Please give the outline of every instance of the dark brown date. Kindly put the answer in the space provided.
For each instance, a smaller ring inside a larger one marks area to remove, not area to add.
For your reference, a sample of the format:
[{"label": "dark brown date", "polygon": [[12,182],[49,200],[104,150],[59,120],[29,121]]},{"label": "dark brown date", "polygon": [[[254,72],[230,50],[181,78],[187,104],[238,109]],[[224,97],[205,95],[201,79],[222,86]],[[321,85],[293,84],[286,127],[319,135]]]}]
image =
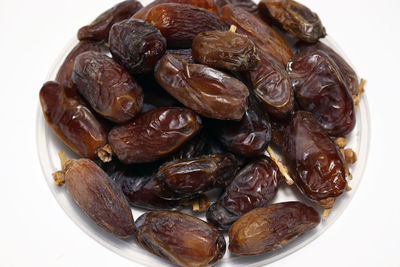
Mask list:
[{"label": "dark brown date", "polygon": [[326,32],[317,14],[313,12],[307,7],[293,0],[263,0],[258,4],[260,12],[270,20],[276,23],[294,36],[302,40],[310,43],[315,42],[326,36]]},{"label": "dark brown date", "polygon": [[244,214],[255,208],[266,206],[274,197],[276,195],[278,184],[282,178],[279,170],[275,163],[269,158],[265,157],[254,161],[247,165],[238,173],[230,184],[226,187],[225,191],[221,196],[218,201],[209,207],[206,216],[208,221],[220,229],[226,230],[233,223]]},{"label": "dark brown date", "polygon": [[151,24],[140,20],[128,19],[114,24],[110,30],[109,39],[109,47],[114,59],[132,74],[135,74],[149,72],[153,70],[155,65],[165,52],[166,50],[166,41],[158,29]]},{"label": "dark brown date", "polygon": [[102,160],[109,161],[111,157],[105,154],[104,147],[107,141],[107,135],[105,129],[99,120],[93,114],[78,95],[76,91],[65,88],[55,82],[46,82],[40,90],[40,101],[45,118],[48,124],[60,139],[77,154],[83,157],[94,159],[99,155]]},{"label": "dark brown date", "polygon": [[318,51],[311,51],[305,54],[297,54],[293,60],[288,66],[288,70],[292,83],[296,99],[302,109],[312,112],[317,118],[326,131],[332,136],[344,136],[349,133],[354,128],[356,119],[353,100],[346,82],[344,80],[337,65],[333,62],[327,54],[320,50]]},{"label": "dark brown date", "polygon": [[216,68],[221,68],[233,71],[245,71],[255,69],[259,61],[259,58],[257,54],[257,50],[254,44],[247,36],[228,31],[210,31],[198,34],[193,41],[192,50],[194,59],[200,63]]},{"label": "dark brown date", "polygon": [[296,54],[304,54],[308,53],[312,51],[322,51],[326,53],[336,64],[340,71],[344,80],[347,84],[351,94],[356,95],[358,94],[359,86],[359,80],[357,75],[351,66],[337,53],[331,48],[327,45],[321,42],[316,42],[315,44],[311,44],[303,42],[296,43]]},{"label": "dark brown date", "polygon": [[226,249],[226,245],[224,237],[216,228],[197,218],[186,214],[175,211],[153,211],[144,214],[137,219],[135,223],[136,229],[136,238],[139,244],[150,252],[171,262],[179,266],[205,266],[214,263],[223,257]]},{"label": "dark brown date", "polygon": [[289,76],[284,68],[277,64],[272,58],[260,51],[259,53],[260,61],[258,68],[249,72],[245,73],[247,80],[251,86],[255,95],[260,101],[265,110],[272,115],[279,117],[284,117],[293,109],[294,103],[294,97],[291,83],[289,79]]},{"label": "dark brown date", "polygon": [[54,173],[55,180],[59,182],[65,182],[66,188],[70,196],[75,202],[95,223],[109,231],[115,235],[122,238],[127,238],[134,235],[135,228],[131,210],[127,201],[123,193],[117,184],[97,165],[92,161],[88,159],[80,159],[76,160],[67,160],[63,165],[62,171]]},{"label": "dark brown date", "polygon": [[190,48],[193,40],[197,34],[208,31],[217,30],[228,30],[228,26],[215,15],[202,8],[197,7],[192,5],[171,3],[164,4],[161,4],[154,7],[148,12],[145,20],[151,23],[159,29],[164,37],[167,39],[168,48]]},{"label": "dark brown date", "polygon": [[56,80],[59,83],[64,87],[74,89],[74,85],[72,79],[72,75],[75,58],[80,54],[87,51],[94,51],[99,52],[106,51],[106,45],[102,42],[83,41],[79,41],[77,45],[72,49],[64,60],[57,73]]},{"label": "dark brown date", "polygon": [[337,147],[319,123],[313,114],[305,111],[298,111],[293,115],[286,134],[285,149],[286,158],[296,184],[301,191],[309,198],[317,202],[323,207],[328,209],[332,207],[336,198],[344,192],[347,186],[345,169],[341,155]]},{"label": "dark brown date", "polygon": [[180,58],[170,54],[166,54],[159,62],[156,66],[155,75],[157,82],[170,94],[187,107],[195,111],[202,116],[218,119],[225,119],[240,120],[247,109],[247,100],[249,92],[246,86],[238,80],[222,72],[201,64],[191,64],[186,62]]},{"label": "dark brown date", "polygon": [[185,108],[172,107],[170,108],[157,108],[141,114],[131,121],[123,125],[118,125],[111,129],[108,136],[108,140],[116,156],[125,164],[135,163],[152,162],[167,156],[174,152],[184,143],[194,136],[201,129],[201,119],[197,114],[190,110]]},{"label": "dark brown date", "polygon": [[258,7],[256,3],[255,3],[251,0],[215,0],[215,2],[217,6],[220,13],[221,13],[221,9],[226,5],[231,4],[235,6],[239,7],[245,10],[250,13],[257,14],[258,12]]},{"label": "dark brown date", "polygon": [[316,227],[320,222],[320,216],[314,209],[299,202],[284,202],[271,205],[266,207],[255,209],[247,213],[234,223],[229,230],[229,248],[230,252],[236,255],[246,256],[262,254],[280,248],[285,244],[289,242],[308,231]]},{"label": "dark brown date", "polygon": [[145,20],[146,16],[150,9],[157,5],[167,3],[171,3],[186,4],[196,6],[207,10],[212,13],[217,14],[217,7],[214,1],[215,0],[155,0],[150,3],[137,12],[133,17],[134,18],[138,19]]},{"label": "dark brown date", "polygon": [[122,2],[121,2],[109,9],[104,12],[100,15],[90,24],[79,29],[78,34],[78,40],[87,40],[102,41],[107,42],[108,38],[109,32],[113,24],[118,22],[129,18],[133,15],[144,6],[137,0],[127,0]]},{"label": "dark brown date", "polygon": [[95,111],[111,121],[119,123],[125,122],[133,118],[141,110],[143,103],[143,93],[141,88],[129,74],[128,72],[106,55],[98,52],[89,51],[83,53],[76,57],[72,75],[72,79],[80,94],[85,98]]},{"label": "dark brown date", "polygon": [[176,160],[164,164],[159,168],[158,175],[158,179],[163,186],[164,192],[161,192],[160,197],[167,199],[180,199],[189,198],[207,191],[216,187],[224,187],[230,183],[234,177],[238,169],[238,163],[236,159],[232,154],[227,153],[225,154],[216,154],[206,155],[190,159]]},{"label": "dark brown date", "polygon": [[271,127],[267,113],[263,112],[259,106],[258,102],[250,96],[250,104],[248,109],[242,118],[239,122],[231,121],[227,121],[215,123],[214,129],[217,137],[226,148],[233,153],[248,157],[252,157],[262,155],[271,139]]},{"label": "dark brown date", "polygon": [[292,54],[288,46],[282,38],[267,24],[263,21],[252,14],[239,7],[232,5],[225,5],[222,9],[221,19],[228,24],[237,26],[237,33],[243,34],[252,40],[259,50],[268,55],[275,60],[284,68],[292,57]]}]

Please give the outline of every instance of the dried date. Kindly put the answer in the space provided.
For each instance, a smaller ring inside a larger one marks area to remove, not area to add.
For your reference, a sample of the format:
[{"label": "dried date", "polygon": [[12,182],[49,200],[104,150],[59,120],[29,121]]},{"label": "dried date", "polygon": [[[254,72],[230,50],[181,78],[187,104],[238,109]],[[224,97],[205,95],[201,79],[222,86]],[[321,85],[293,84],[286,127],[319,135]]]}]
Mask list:
[{"label": "dried date", "polygon": [[114,59],[132,74],[135,74],[149,72],[153,70],[155,65],[165,52],[166,50],[166,41],[158,29],[151,24],[140,20],[128,19],[115,24],[111,28],[109,36],[109,47]]},{"label": "dried date", "polygon": [[247,71],[256,68],[259,61],[256,48],[254,44],[247,36],[228,31],[211,31],[200,33],[194,38],[192,46],[193,56],[197,62],[216,68],[220,68],[233,71]]},{"label": "dried date", "polygon": [[76,57],[72,75],[72,79],[79,92],[89,103],[95,111],[111,121],[119,123],[125,122],[131,119],[140,112],[143,102],[143,93],[141,88],[129,74],[128,72],[106,55],[96,52],[90,51],[83,53]]},{"label": "dried date", "polygon": [[108,38],[109,32],[113,24],[118,22],[129,18],[133,15],[144,6],[137,0],[127,0],[122,2],[121,2],[109,9],[104,12],[100,15],[90,24],[79,29],[78,34],[78,40],[85,40],[102,41],[107,42]]},{"label": "dried date", "polygon": [[113,151],[124,164],[150,162],[155,161],[171,154],[179,148],[184,143],[194,136],[200,129],[202,125],[200,117],[190,110],[185,108],[172,107],[170,108],[157,108],[141,114],[131,121],[125,124],[116,126],[109,131],[108,139]]},{"label": "dried date", "polygon": [[225,240],[222,234],[215,228],[203,221],[195,217],[175,211],[153,211],[144,214],[137,219],[135,223],[136,229],[136,239],[141,246],[156,255],[170,261],[179,266],[206,266],[215,262],[222,258],[225,252],[226,246]]},{"label": "dried date", "polygon": [[318,212],[313,209],[299,202],[285,202],[271,205],[266,207],[255,209],[247,213],[234,223],[229,230],[229,248],[230,252],[236,255],[246,256],[251,255],[256,255],[268,252],[272,250],[281,248],[285,244],[289,242],[308,231],[316,227],[320,222],[320,218]]},{"label": "dried date", "polygon": [[195,111],[202,116],[219,119],[225,119],[240,120],[247,109],[247,99],[249,92],[246,86],[238,80],[220,71],[213,69],[201,64],[191,64],[186,62],[182,59],[171,54],[166,54],[159,62],[156,66],[155,75],[157,82],[170,94],[187,107]]}]

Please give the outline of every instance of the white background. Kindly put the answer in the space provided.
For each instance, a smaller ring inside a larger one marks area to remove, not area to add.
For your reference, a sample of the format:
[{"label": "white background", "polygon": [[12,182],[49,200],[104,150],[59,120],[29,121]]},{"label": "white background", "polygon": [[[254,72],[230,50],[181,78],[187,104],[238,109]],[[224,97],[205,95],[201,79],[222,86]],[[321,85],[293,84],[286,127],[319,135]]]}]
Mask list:
[{"label": "white background", "polygon": [[[138,266],[105,248],[81,231],[58,205],[45,182],[39,163],[35,139],[36,113],[38,106],[38,93],[52,64],[67,42],[75,35],[78,28],[90,21],[104,10],[116,3],[111,0],[71,0],[67,1],[53,0],[20,1],[0,0],[0,52],[0,105],[1,131],[0,146],[1,150],[0,187],[0,266]],[[328,32],[348,55],[359,74],[368,80],[366,91],[371,111],[372,135],[368,164],[361,184],[351,203],[340,218],[321,236],[304,248],[270,266],[277,267],[290,266],[325,267],[348,266],[400,266],[399,240],[400,236],[400,202],[398,193],[400,189],[399,160],[399,122],[400,90],[399,86],[400,4],[399,0],[338,0],[332,1],[305,0],[301,1],[319,14]]]}]

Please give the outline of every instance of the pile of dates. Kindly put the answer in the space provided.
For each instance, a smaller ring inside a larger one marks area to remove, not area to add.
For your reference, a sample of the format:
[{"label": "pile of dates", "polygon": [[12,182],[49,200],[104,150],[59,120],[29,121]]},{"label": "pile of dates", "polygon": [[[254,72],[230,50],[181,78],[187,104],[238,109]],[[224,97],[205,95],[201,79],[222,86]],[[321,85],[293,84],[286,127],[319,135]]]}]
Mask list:
[{"label": "pile of dates", "polygon": [[[46,82],[40,90],[40,100],[44,116],[49,126],[68,147],[79,155],[80,159],[68,159],[60,152],[62,168],[53,175],[58,186],[64,184],[71,198],[95,223],[121,238],[135,237],[138,244],[152,253],[180,266],[204,266],[215,263],[223,257],[227,246],[223,233],[228,230],[230,253],[237,255],[256,255],[274,250],[320,224],[320,213],[324,210],[323,217],[334,206],[335,200],[349,189],[348,181],[351,177],[348,166],[356,160],[356,154],[346,146],[346,135],[352,131],[356,122],[355,110],[362,92],[357,75],[345,60],[320,40],[327,34],[317,14],[294,0],[263,0],[256,4],[249,0],[156,0],[145,6],[135,0],[126,0],[105,11],[90,24],[78,30],[79,41],[66,57],[54,80]],[[285,181],[296,185],[292,190],[301,190],[304,202],[311,201],[320,206],[319,210],[297,201],[272,204],[279,189]],[[135,222],[130,207],[147,210]],[[212,204],[207,196],[210,190],[220,195]],[[188,206],[193,205],[193,212],[182,213]],[[207,222],[192,215],[205,215]]]}]

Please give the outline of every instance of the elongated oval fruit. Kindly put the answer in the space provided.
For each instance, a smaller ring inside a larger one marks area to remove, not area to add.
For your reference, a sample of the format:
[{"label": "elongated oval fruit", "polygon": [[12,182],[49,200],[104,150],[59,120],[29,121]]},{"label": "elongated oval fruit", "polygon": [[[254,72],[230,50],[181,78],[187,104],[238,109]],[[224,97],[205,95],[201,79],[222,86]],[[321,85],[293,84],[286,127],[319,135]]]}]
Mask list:
[{"label": "elongated oval fruit", "polygon": [[308,231],[316,227],[320,222],[320,217],[317,211],[299,202],[285,202],[271,205],[266,207],[255,209],[247,213],[234,223],[229,230],[229,248],[230,252],[236,255],[247,256],[260,254],[268,252],[272,250],[281,248],[282,246]]},{"label": "elongated oval fruit", "polygon": [[191,267],[204,266],[214,263],[223,257],[226,249],[226,244],[223,236],[217,229],[203,221],[195,217],[175,211],[153,211],[144,214],[137,219],[135,223],[136,227],[136,238],[139,244],[150,252],[171,262],[179,266]]},{"label": "elongated oval fruit", "polygon": [[282,178],[279,170],[275,163],[269,158],[260,158],[246,165],[235,177],[232,182],[228,185],[218,201],[209,207],[206,216],[208,221],[220,229],[228,229],[232,223],[233,223],[244,214],[249,211],[256,208],[265,206],[273,199],[277,192],[278,184]]},{"label": "elongated oval fruit", "polygon": [[55,82],[46,82],[40,90],[40,101],[44,116],[48,124],[61,140],[76,153],[80,156],[93,159],[97,157],[104,161],[111,161],[111,150],[107,144],[107,136],[105,128],[101,122],[97,119],[79,96],[76,91],[62,86]]},{"label": "elongated oval fruit", "polygon": [[158,83],[171,95],[187,107],[206,117],[218,119],[223,119],[240,120],[247,109],[247,99],[249,95],[248,88],[240,81],[222,72],[200,64],[191,64],[180,58],[171,54],[166,54],[158,63],[155,70],[155,76]]},{"label": "elongated oval fruit", "polygon": [[119,159],[125,164],[150,162],[158,160],[171,154],[198,132],[202,126],[200,117],[192,111],[185,108],[172,107],[170,108],[156,108],[141,114],[136,118],[126,124],[114,126],[109,133],[108,139],[113,151]]},{"label": "elongated oval fruit", "polygon": [[134,0],[127,0],[117,4],[111,8],[107,10],[100,15],[90,24],[79,29],[78,34],[78,40],[87,40],[102,41],[107,42],[110,29],[114,23],[130,18],[134,14],[143,7],[140,1]]},{"label": "elongated oval fruit", "polygon": [[63,163],[62,171],[57,172],[53,174],[56,181],[60,186],[64,181],[68,193],[78,206],[97,224],[101,227],[109,231],[118,237],[123,238],[127,238],[133,236],[135,231],[132,213],[128,203],[123,193],[118,185],[97,165],[92,161],[88,159],[80,159],[76,160],[68,160]]},{"label": "elongated oval fruit", "polygon": [[139,113],[143,104],[143,93],[141,88],[134,79],[130,76],[128,72],[109,57],[101,53],[92,51],[88,51],[83,53],[76,57],[73,70],[72,79],[79,92],[88,102],[95,111],[113,122],[122,123],[132,119],[135,115]]}]

